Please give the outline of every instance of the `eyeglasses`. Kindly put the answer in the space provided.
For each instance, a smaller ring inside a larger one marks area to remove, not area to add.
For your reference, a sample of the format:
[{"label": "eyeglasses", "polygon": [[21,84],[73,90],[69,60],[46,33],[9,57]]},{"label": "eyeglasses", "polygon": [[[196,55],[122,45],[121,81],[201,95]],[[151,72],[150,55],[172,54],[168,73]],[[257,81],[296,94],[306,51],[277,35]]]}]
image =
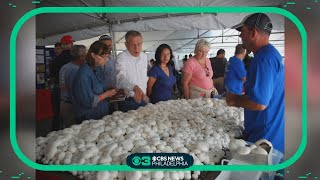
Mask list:
[{"label": "eyeglasses", "polygon": [[207,68],[209,67],[206,67],[204,68],[206,77],[209,77],[210,73],[209,69]]},{"label": "eyeglasses", "polygon": [[110,54],[106,54],[102,55],[97,55],[103,58],[104,59],[108,57],[109,55]]}]

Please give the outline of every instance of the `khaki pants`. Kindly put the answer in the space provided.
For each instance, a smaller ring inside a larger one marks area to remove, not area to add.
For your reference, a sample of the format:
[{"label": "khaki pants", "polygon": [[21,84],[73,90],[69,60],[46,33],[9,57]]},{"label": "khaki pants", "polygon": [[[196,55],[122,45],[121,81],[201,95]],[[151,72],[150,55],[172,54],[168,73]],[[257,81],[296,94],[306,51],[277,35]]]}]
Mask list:
[{"label": "khaki pants", "polygon": [[218,95],[218,93],[214,86],[212,89],[208,90],[203,89],[196,86],[190,86],[190,90],[189,91],[190,95],[190,99],[200,98],[202,97],[206,98],[210,98],[212,94],[214,96],[217,95]]},{"label": "khaki pants", "polygon": [[219,94],[222,94],[224,90],[224,77],[219,77],[221,78],[217,78],[213,79],[213,81],[214,85],[217,90]]}]

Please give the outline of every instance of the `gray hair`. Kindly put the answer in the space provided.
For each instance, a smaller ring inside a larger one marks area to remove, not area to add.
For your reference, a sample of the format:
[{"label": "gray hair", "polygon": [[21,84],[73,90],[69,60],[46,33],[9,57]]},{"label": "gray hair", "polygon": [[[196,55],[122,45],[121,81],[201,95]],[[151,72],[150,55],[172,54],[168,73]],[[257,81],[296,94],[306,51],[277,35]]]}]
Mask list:
[{"label": "gray hair", "polygon": [[128,41],[128,40],[130,36],[134,37],[138,36],[142,37],[141,33],[137,31],[132,30],[128,31],[125,35],[125,39],[127,43]]},{"label": "gray hair", "polygon": [[73,46],[70,53],[73,57],[73,60],[76,60],[80,58],[80,56],[86,53],[86,47],[83,45],[73,45]]},{"label": "gray hair", "polygon": [[210,43],[204,39],[200,39],[196,44],[194,52],[195,52],[201,48],[203,47],[207,47],[210,51]]}]

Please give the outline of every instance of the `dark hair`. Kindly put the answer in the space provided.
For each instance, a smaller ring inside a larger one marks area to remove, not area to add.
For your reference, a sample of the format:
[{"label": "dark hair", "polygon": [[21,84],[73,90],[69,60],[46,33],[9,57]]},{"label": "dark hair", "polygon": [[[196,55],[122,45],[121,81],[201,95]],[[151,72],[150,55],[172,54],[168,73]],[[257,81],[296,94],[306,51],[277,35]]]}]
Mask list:
[{"label": "dark hair", "polygon": [[99,41],[110,40],[112,40],[110,36],[106,35],[102,35],[101,37],[100,35]]},{"label": "dark hair", "polygon": [[235,49],[235,54],[241,54],[245,52],[245,50],[242,45],[243,44],[238,44]]},{"label": "dark hair", "polygon": [[100,41],[95,41],[90,47],[87,53],[86,58],[87,63],[91,66],[95,66],[95,62],[92,56],[91,57],[91,53],[93,53],[97,55],[101,55],[110,54],[111,52],[111,48],[102,42]]},{"label": "dark hair", "polygon": [[170,59],[168,63],[167,62],[167,66],[173,58],[173,55],[172,50],[170,46],[166,44],[161,44],[156,50],[155,55],[155,59],[156,59],[155,63],[156,65],[160,65],[161,63],[161,53],[162,53],[164,49],[169,49],[170,53]]},{"label": "dark hair", "polygon": [[141,33],[137,31],[132,30],[128,31],[125,35],[125,39],[127,43],[128,41],[129,36],[134,36],[132,37],[141,36],[142,37]]},{"label": "dark hair", "polygon": [[221,54],[225,54],[225,50],[223,49],[219,49],[217,52],[217,56]]},{"label": "dark hair", "polygon": [[54,46],[55,47],[61,47],[61,42],[56,42]]}]

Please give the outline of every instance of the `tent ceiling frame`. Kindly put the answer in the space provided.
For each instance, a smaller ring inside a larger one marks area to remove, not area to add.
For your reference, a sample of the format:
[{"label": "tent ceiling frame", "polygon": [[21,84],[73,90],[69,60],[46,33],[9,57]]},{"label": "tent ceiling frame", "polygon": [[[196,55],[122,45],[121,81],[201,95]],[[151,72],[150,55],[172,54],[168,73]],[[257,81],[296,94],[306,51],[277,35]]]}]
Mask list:
[{"label": "tent ceiling frame", "polygon": [[[193,40],[197,39],[197,38],[193,38],[193,39],[180,47],[172,51],[175,51],[173,52],[177,51],[183,47],[187,45],[193,41]],[[210,31],[208,30],[206,31],[200,35],[199,34],[199,29],[198,31],[198,39],[200,37],[204,34],[208,32]]]},{"label": "tent ceiling frame", "polygon": [[[153,40],[145,40],[142,42],[152,42],[167,41],[172,41],[187,40],[194,40],[200,38],[215,38],[209,41],[210,43],[217,38],[222,37],[239,37],[239,35],[226,35],[210,36],[201,36],[200,34],[200,37],[186,38],[179,38],[169,39]],[[281,34],[285,32],[273,32],[275,33],[270,33],[273,34]],[[122,39],[124,38],[120,39],[116,42],[119,43]],[[209,31],[209,30],[205,32],[205,33]]]},{"label": "tent ceiling frame", "polygon": [[[102,6],[104,6],[105,8],[106,4],[106,0],[101,0],[102,2]],[[102,13],[102,18],[105,19],[106,19],[107,13]]]},{"label": "tent ceiling frame", "polygon": [[[95,15],[90,14],[86,13],[81,13],[81,14],[106,22],[106,24],[93,26],[90,26],[90,28],[100,27],[101,26],[108,25],[109,23],[113,24],[117,24],[131,22],[136,22],[140,21],[158,19],[164,18],[181,17],[181,16],[202,15],[199,13],[182,13],[172,14],[168,14],[153,16],[146,16],[144,17],[139,15],[139,17],[135,18],[126,19],[120,20],[122,19],[111,20],[107,18],[105,12],[104,14],[105,16],[99,14]],[[88,27],[79,27],[81,28],[74,29],[70,29],[66,31],[61,32],[57,32],[48,34],[45,34],[41,37],[38,38],[43,38],[52,36],[65,33],[68,32],[78,30],[88,29]],[[53,0],[44,0],[44,1],[60,7],[66,7],[62,5],[52,1]],[[86,6],[88,7],[92,7],[90,5],[83,0],[78,0]],[[215,16],[218,14],[216,13],[209,13]]]},{"label": "tent ceiling frame", "polygon": [[[226,48],[235,47],[233,46],[221,46],[214,48],[210,48],[213,49],[217,49]],[[185,48],[181,48],[181,50],[194,50],[194,48],[190,48],[184,47]],[[284,47],[284,45],[281,45],[277,44],[272,46],[279,47]]]},{"label": "tent ceiling frame", "polygon": [[[208,42],[211,44],[211,42],[220,37],[222,37],[222,44],[223,42],[223,31],[225,30],[222,30],[222,34],[219,36],[214,37],[213,39]],[[226,32],[230,31],[232,29],[228,29]],[[230,37],[232,36],[231,34]]]},{"label": "tent ceiling frame", "polygon": [[[62,34],[69,32],[75,31],[79,30],[88,29],[94,28],[94,26],[90,27],[92,26],[89,27],[88,25],[84,25],[83,27],[73,27],[69,29],[62,31],[49,34],[45,34],[39,37],[36,38],[43,38],[57,35]],[[108,24],[105,24],[105,26],[108,26]]]},{"label": "tent ceiling frame", "polygon": [[115,43],[121,43],[119,42],[125,38],[125,35],[124,35]]},{"label": "tent ceiling frame", "polygon": [[[93,6],[83,0],[79,0],[81,3],[88,7],[92,7]],[[98,13],[94,13],[102,20],[106,20],[102,17],[102,15]]]},{"label": "tent ceiling frame", "polygon": [[[97,16],[87,13],[80,13],[82,14],[90,17],[93,18],[103,21],[108,22],[107,20],[103,19],[99,16]],[[57,6],[62,7],[66,7],[62,5],[52,1],[53,0],[42,0],[44,1]]]},{"label": "tent ceiling frame", "polygon": [[[108,21],[113,24],[118,24],[120,20],[120,23],[135,22],[147,20],[160,19],[165,18],[169,18],[185,16],[198,15],[202,16],[201,15],[201,13],[178,13],[172,14],[168,13],[168,14],[159,15],[151,16],[142,16],[142,14],[137,14],[140,16],[136,18],[124,19],[120,19],[112,20]],[[211,14],[215,16],[218,14],[216,13],[209,13],[207,14]],[[147,12],[146,14],[148,14]]]},{"label": "tent ceiling frame", "polygon": [[[98,25],[94,26],[86,27],[89,25],[85,25],[84,27],[77,28],[73,28],[59,32],[50,33],[42,35],[42,37],[36,37],[39,38],[43,38],[52,36],[69,32],[79,30],[87,29],[96,27],[103,26],[103,25]],[[107,23],[104,25],[108,25],[109,24],[109,20],[104,17],[102,16],[104,15],[97,14],[97,16],[92,14],[84,13],[79,13],[87,16]],[[57,6],[62,7],[66,7],[62,5],[52,1],[53,0],[44,0],[44,1]],[[82,0],[80,0],[82,3],[89,7],[91,6]]]}]

